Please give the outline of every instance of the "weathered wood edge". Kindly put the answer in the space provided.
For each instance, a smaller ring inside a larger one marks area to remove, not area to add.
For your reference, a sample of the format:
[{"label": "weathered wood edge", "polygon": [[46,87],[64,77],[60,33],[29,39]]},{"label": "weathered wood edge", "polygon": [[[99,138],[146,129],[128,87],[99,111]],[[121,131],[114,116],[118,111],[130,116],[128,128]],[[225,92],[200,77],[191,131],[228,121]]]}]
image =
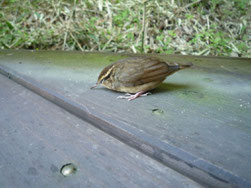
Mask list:
[{"label": "weathered wood edge", "polygon": [[[160,57],[160,56],[164,57],[168,56],[173,57],[184,57],[200,59],[225,59],[232,60],[237,61],[235,60],[242,61],[247,61],[247,60],[251,62],[251,58],[247,57],[235,57],[217,56],[213,56],[193,55],[172,54],[167,54],[169,55],[163,54],[155,54],[147,53],[149,54],[141,53],[137,53],[119,52],[120,53],[113,52],[109,52],[91,51],[69,51],[57,50],[54,52],[67,53],[74,53],[93,54],[100,54],[115,55],[134,56],[156,56]],[[8,53],[17,52],[50,52],[47,50],[36,50],[18,49],[2,49],[4,50],[0,50],[2,52]]]},{"label": "weathered wood edge", "polygon": [[118,121],[115,119],[111,119],[89,107],[93,106],[89,101],[85,101],[85,105],[81,105],[72,101],[49,89],[44,87],[37,82],[29,78],[20,75],[16,72],[0,64],[0,73],[39,95],[64,109],[85,121],[87,121],[96,127],[136,149],[167,166],[205,186],[214,187],[251,187],[251,183],[248,181],[223,169],[193,155],[179,148],[163,142],[145,133],[140,132],[124,122]]}]

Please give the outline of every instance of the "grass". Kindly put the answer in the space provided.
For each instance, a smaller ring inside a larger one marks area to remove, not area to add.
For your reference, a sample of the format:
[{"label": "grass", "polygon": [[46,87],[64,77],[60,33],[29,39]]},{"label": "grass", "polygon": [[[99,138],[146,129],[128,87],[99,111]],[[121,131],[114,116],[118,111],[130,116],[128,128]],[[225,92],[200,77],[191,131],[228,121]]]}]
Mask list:
[{"label": "grass", "polygon": [[250,19],[248,14],[251,4],[249,0],[168,0],[164,1],[158,0],[149,0],[147,1],[137,0],[45,0],[41,1],[37,0],[0,0],[0,49],[39,49],[62,50],[102,51],[119,52],[181,54],[225,56],[251,57],[251,36]]}]

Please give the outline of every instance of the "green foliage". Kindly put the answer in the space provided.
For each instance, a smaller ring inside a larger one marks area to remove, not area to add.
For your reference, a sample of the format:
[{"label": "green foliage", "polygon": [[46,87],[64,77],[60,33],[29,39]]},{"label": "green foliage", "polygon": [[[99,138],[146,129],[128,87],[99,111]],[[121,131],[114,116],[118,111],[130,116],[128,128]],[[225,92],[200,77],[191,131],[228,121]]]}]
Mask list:
[{"label": "green foliage", "polygon": [[18,49],[22,48],[26,49],[79,50],[91,50],[121,52],[142,52],[141,44],[144,43],[144,53],[160,53],[171,54],[175,53],[190,54],[230,56],[233,52],[241,56],[247,57],[250,47],[248,43],[248,18],[247,14],[248,8],[251,5],[250,0],[218,0],[204,1],[191,0],[165,1],[159,1],[155,0],[146,2],[146,24],[144,42],[142,36],[144,31],[143,24],[143,3],[139,0],[112,0],[46,0],[42,1],[36,0],[3,0],[0,9],[0,49]]},{"label": "green foliage", "polygon": [[239,51],[242,51],[247,52],[248,48],[247,44],[246,44],[243,42],[242,42],[238,44],[237,47]]},{"label": "green foliage", "polygon": [[130,13],[128,9],[124,9],[126,10],[119,11],[116,15],[115,14],[113,18],[114,24],[121,27],[122,26],[127,22],[129,21],[129,15]]},{"label": "green foliage", "polygon": [[219,55],[230,54],[232,51],[230,47],[229,46],[229,42],[232,40],[226,36],[226,34],[220,31],[216,31],[215,29],[208,29],[210,30],[205,30],[200,33],[197,33],[193,39],[189,41],[192,44],[201,43],[205,43],[207,46],[207,48],[216,51],[213,53],[218,53],[216,54],[211,54],[214,55]]},{"label": "green foliage", "polygon": [[189,14],[184,15],[186,16],[186,19],[190,20],[194,18],[194,16],[193,15],[188,13]]},{"label": "green foliage", "polygon": [[169,36],[171,36],[173,38],[177,36],[175,31],[171,30],[168,31]]},{"label": "green foliage", "polygon": [[242,13],[245,13],[247,7],[250,1],[251,0],[234,0],[234,5],[237,6],[237,9],[244,12]]}]

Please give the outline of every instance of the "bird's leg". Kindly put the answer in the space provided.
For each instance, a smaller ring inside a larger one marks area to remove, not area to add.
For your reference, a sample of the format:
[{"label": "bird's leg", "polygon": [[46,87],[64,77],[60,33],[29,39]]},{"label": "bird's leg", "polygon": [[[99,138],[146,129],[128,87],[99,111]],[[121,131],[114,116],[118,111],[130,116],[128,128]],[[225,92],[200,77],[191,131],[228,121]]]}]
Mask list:
[{"label": "bird's leg", "polygon": [[138,92],[135,94],[126,93],[125,96],[119,96],[116,98],[123,99],[128,99],[128,101],[134,100],[135,99],[141,96],[146,96],[152,93],[148,92],[146,93],[143,91],[140,92]]}]

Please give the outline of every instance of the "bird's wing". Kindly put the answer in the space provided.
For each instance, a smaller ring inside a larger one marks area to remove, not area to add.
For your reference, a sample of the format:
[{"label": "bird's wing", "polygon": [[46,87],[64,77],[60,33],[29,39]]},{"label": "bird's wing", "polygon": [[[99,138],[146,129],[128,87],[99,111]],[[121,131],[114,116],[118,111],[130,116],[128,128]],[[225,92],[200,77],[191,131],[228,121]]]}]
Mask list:
[{"label": "bird's wing", "polygon": [[160,60],[156,58],[135,58],[133,59],[129,59],[127,63],[121,63],[121,69],[119,69],[120,72],[116,75],[118,75],[117,79],[127,87],[140,85],[151,82],[160,81],[160,82],[164,80],[169,73],[170,72],[169,67],[166,63],[166,62]]}]

